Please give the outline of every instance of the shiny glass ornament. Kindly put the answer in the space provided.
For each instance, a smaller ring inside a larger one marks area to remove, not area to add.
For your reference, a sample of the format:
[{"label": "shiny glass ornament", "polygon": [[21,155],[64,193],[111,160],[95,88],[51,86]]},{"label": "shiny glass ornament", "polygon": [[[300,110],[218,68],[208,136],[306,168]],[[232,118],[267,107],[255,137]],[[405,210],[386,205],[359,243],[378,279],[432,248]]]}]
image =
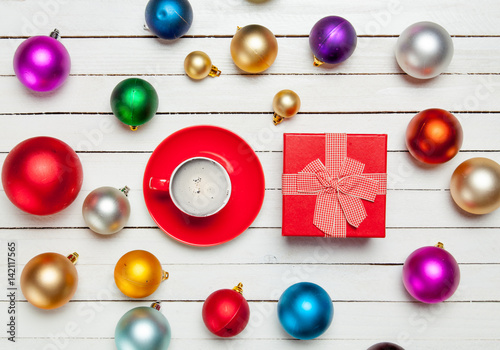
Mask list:
[{"label": "shiny glass ornament", "polygon": [[467,160],[458,166],[454,172],[451,179],[450,188],[451,195],[456,204],[461,208],[466,211],[473,214],[487,214],[492,212],[500,207],[500,165],[491,159],[478,157]]},{"label": "shiny glass ornament", "polygon": [[243,291],[242,289],[243,285],[241,283],[233,289],[225,289],[219,290],[211,294],[204,302],[202,312],[203,321],[210,332],[220,337],[232,337],[242,332],[248,323],[250,315],[250,311],[248,303],[242,295]]},{"label": "shiny glass ornament", "polygon": [[410,295],[421,302],[430,304],[437,303],[447,300],[454,294],[458,287],[460,280],[460,272],[459,265],[451,254],[445,250],[442,243],[439,243],[435,246],[423,247],[414,251],[406,260],[403,267],[403,279],[404,285]]},{"label": "shiny glass ornament", "polygon": [[119,83],[112,92],[110,101],[112,110],[114,114],[120,121],[129,126],[135,131],[137,127],[151,120],[156,114],[158,107],[158,96],[156,91],[150,83],[142,79],[136,78],[129,78]]},{"label": "shiny glass ornament", "polygon": [[291,90],[281,90],[274,96],[273,103],[273,107],[274,111],[273,120],[274,124],[276,125],[280,123],[285,119],[291,118],[297,114],[299,110],[301,105],[301,101],[299,96],[295,92]]},{"label": "shiny glass ornament", "polygon": [[329,327],[332,323],[334,311],[332,300],[326,291],[315,283],[301,282],[293,285],[286,290],[279,299],[278,306],[278,314],[279,320],[285,331],[292,336],[298,339],[306,340],[316,338],[323,334]]},{"label": "shiny glass ornament", "polygon": [[47,215],[54,214],[64,209],[74,201],[80,191],[83,180],[83,172],[81,163],[77,154],[65,143],[57,139],[49,137],[35,137],[25,140],[14,147],[5,159],[2,170],[2,182],[6,195],[15,206],[28,213],[36,215]]},{"label": "shiny glass ornament", "polygon": [[82,213],[84,220],[91,230],[97,233],[105,235],[113,234],[121,230],[126,224],[130,216],[130,204],[127,197],[130,188],[126,187],[120,190],[112,187],[101,187],[91,192],[86,198],[83,204]]},{"label": "shiny glass ornament", "polygon": [[184,63],[184,68],[187,75],[192,79],[199,80],[203,79],[208,76],[217,77],[221,75],[221,71],[217,67],[213,66],[210,57],[205,53],[201,51],[194,51],[186,56]]},{"label": "shiny glass ornament", "polygon": [[441,26],[432,22],[420,22],[412,25],[403,31],[396,44],[395,54],[397,62],[403,71],[414,78],[423,79],[429,79],[437,76],[446,70],[452,59],[454,51],[454,46],[450,34]]},{"label": "shiny glass ornament", "polygon": [[386,342],[382,342],[384,343],[379,343],[374,345],[367,349],[370,350],[404,350],[403,348],[398,345],[392,343]]},{"label": "shiny glass ornament", "polygon": [[463,137],[463,132],[459,121],[453,114],[441,109],[428,109],[417,114],[410,122],[407,128],[406,135],[406,145],[411,155],[421,162],[431,164],[438,164],[446,162],[453,158],[459,151],[462,145]]},{"label": "shiny glass ornament", "polygon": [[260,73],[268,69],[274,62],[278,53],[278,43],[273,33],[265,27],[257,24],[252,24],[238,29],[231,42],[230,48],[233,61],[241,70],[250,73]]},{"label": "shiny glass ornament", "polygon": [[143,250],[135,250],[127,253],[120,258],[115,267],[114,274],[115,283],[122,293],[131,298],[141,298],[146,297],[154,293],[161,283],[169,277],[168,272],[163,271],[159,260],[152,254]]},{"label": "shiny glass ornament", "polygon": [[137,307],[124,314],[119,321],[115,329],[115,344],[118,350],[167,350],[171,340],[171,330],[169,322],[160,310],[160,302],[156,302],[149,307]]},{"label": "shiny glass ornament", "polygon": [[14,58],[14,70],[17,77],[26,87],[34,91],[45,92],[54,90],[60,87],[66,80],[70,74],[71,64],[71,60],[68,52],[62,43],[57,40],[59,37],[59,32],[56,28],[49,36],[38,36],[32,37],[24,41],[17,49]]},{"label": "shiny glass ornament", "polygon": [[193,19],[193,10],[188,0],[150,0],[147,5],[145,13],[145,17],[147,25],[154,34],[163,39],[172,40],[176,39],[186,34],[191,26]]},{"label": "shiny glass ornament", "polygon": [[348,59],[353,53],[357,45],[357,37],[355,29],[350,22],[343,18],[338,16],[328,16],[318,21],[313,27],[309,36],[309,44],[314,56],[314,66],[320,66],[325,63],[332,64],[338,64]]},{"label": "shiny glass ornament", "polygon": [[54,253],[43,253],[32,258],[25,266],[22,272],[20,283],[21,289],[24,296],[30,304],[42,309],[53,309],[58,308],[70,301],[76,291],[78,283],[78,274],[74,265],[78,258],[78,254],[74,253],[66,257],[60,254]]}]

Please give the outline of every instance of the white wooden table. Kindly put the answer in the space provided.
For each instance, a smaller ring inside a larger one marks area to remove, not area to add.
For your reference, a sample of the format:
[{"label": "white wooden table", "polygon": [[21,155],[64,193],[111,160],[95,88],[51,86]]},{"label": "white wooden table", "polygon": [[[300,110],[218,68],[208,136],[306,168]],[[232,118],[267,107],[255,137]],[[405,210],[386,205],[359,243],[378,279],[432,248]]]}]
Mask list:
[{"label": "white wooden table", "polygon": [[[480,217],[466,216],[454,206],[449,193],[449,178],[457,165],[470,157],[485,156],[500,162],[500,4],[495,0],[387,0],[271,0],[264,2],[241,0],[191,0],[196,18],[187,36],[174,43],[160,42],[143,29],[145,0],[3,0],[0,4],[0,163],[17,143],[29,137],[47,135],[62,139],[77,151],[83,163],[85,177],[82,191],[73,205],[57,215],[39,218],[19,212],[0,192],[0,349],[114,350],[114,328],[122,313],[157,299],[164,300],[163,311],[172,325],[173,338],[170,349],[364,349],[380,341],[394,341],[411,350],[430,349],[443,350],[500,349],[500,212]],[[201,249],[179,244],[156,228],[145,207],[141,189],[143,171],[150,154],[161,141],[177,129],[196,124],[219,125],[238,133],[256,149],[266,174],[266,197],[261,213],[249,230],[233,241],[215,248]],[[389,134],[387,238],[331,240],[281,237],[282,132],[324,132],[381,133]],[[41,252],[78,253],[79,288],[74,298],[67,306],[48,313],[29,306],[19,291],[17,303],[17,343],[7,342],[7,245],[10,239],[18,242],[18,275],[27,261]],[[46,97],[30,93],[15,78],[12,66],[14,51],[29,35],[48,35],[57,26],[73,60],[72,75],[61,89]],[[458,292],[446,303],[430,306],[414,302],[405,291],[401,281],[402,263],[414,249],[441,241],[460,263],[462,279]],[[446,73],[430,81],[418,82],[402,74],[392,52],[398,35],[410,24],[423,20],[438,22],[452,34],[456,53]],[[406,151],[403,137],[408,121],[420,110],[433,107],[450,110],[461,120],[465,136],[462,152],[449,163],[430,169],[417,166]],[[334,299],[335,315],[331,328],[316,341],[293,341],[280,327],[276,313],[277,299],[288,286],[299,281],[310,281],[322,285]],[[112,237],[101,237],[86,229],[81,214],[82,201],[91,190],[104,185],[131,187],[132,216],[126,229]],[[341,15],[352,22],[359,36],[358,48],[349,60],[334,69],[314,68],[307,36],[314,23],[325,15]],[[250,302],[252,316],[247,329],[233,340],[216,339],[204,326],[201,317],[202,302],[214,290],[232,287],[241,281],[245,286],[245,296]],[[146,249],[157,256],[171,276],[148,300],[130,300],[120,293],[113,282],[113,267],[121,255],[133,249]],[[124,78],[138,75],[154,84],[161,98],[158,116],[134,133],[120,124],[111,113],[109,97],[114,86]],[[263,75],[242,75],[231,61],[229,46],[237,25],[264,24],[278,36],[279,54],[275,64]],[[195,82],[183,75],[183,58],[193,50],[205,50],[224,74],[219,78]],[[272,125],[272,97],[283,88],[294,89],[302,98],[301,114],[277,127]]]}]

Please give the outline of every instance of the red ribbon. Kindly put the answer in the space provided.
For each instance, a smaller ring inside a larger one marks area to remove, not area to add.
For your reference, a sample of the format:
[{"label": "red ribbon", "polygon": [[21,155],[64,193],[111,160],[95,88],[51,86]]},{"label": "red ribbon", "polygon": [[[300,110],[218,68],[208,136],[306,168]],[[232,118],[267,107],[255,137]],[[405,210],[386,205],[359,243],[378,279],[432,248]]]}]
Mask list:
[{"label": "red ribbon", "polygon": [[326,134],[326,166],[318,158],[310,163],[298,174],[284,174],[282,179],[283,185],[283,195],[306,195],[317,194],[313,224],[319,229],[324,232],[326,237],[346,237],[346,231],[347,223],[356,228],[368,217],[362,200],[374,202],[377,194],[381,195],[386,193],[386,174],[363,174],[365,164],[347,157],[347,134]]}]

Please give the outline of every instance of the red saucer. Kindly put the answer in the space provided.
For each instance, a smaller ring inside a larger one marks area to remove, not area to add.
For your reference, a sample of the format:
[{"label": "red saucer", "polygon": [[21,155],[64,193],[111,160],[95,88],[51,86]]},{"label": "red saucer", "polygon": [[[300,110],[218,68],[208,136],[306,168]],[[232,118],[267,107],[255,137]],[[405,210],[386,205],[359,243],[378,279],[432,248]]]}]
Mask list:
[{"label": "red saucer", "polygon": [[[166,233],[175,239],[186,244],[198,246],[209,246],[221,244],[233,239],[245,231],[256,218],[262,206],[265,193],[265,182],[263,170],[260,162],[254,151],[242,138],[228,130],[213,126],[193,126],[177,131],[165,139],[155,150],[151,156],[146,167],[143,183],[143,189],[145,201],[150,214],[160,228]],[[214,159],[224,166],[230,177],[232,185],[232,191],[230,200],[222,210],[216,214],[205,218],[195,218],[182,213],[172,202],[168,194],[160,191],[154,191],[149,188],[149,178],[154,177],[168,178],[176,166],[185,160],[197,156],[201,156]]]}]

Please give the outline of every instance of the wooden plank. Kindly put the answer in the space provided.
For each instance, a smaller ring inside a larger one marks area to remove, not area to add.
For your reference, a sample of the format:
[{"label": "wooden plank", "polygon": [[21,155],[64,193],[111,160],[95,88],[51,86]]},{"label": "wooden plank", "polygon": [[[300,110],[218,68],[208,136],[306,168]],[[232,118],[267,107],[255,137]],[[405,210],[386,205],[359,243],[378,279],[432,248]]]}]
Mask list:
[{"label": "wooden plank", "polygon": [[[322,340],[345,339],[371,340],[376,339],[399,339],[402,344],[411,346],[409,339],[443,340],[456,339],[458,333],[463,340],[498,340],[497,324],[500,320],[500,303],[445,303],[431,306],[418,303],[348,303],[334,302],[335,314],[333,324],[322,336]],[[20,338],[27,336],[41,338],[39,344],[42,349],[52,341],[46,337],[68,338],[65,329],[69,322],[78,332],[76,338],[109,338],[113,336],[116,324],[123,314],[134,307],[150,305],[148,301],[71,303],[54,312],[39,310],[26,303],[19,303],[18,308],[23,324],[19,329]],[[162,311],[169,320],[174,338],[179,339],[214,339],[201,321],[202,303],[166,302]],[[285,347],[291,339],[280,326],[276,317],[276,303],[260,302],[262,303],[250,303],[251,317],[248,327],[236,338],[243,340],[253,339],[282,340],[281,345]],[[384,315],[383,321],[379,318]],[[4,301],[0,305],[4,307]]]},{"label": "wooden plank", "polygon": [[[398,35],[410,24],[424,20],[429,20],[442,24],[452,35],[497,35],[500,31],[500,11],[493,0],[480,0],[473,2],[462,0],[445,0],[438,2],[427,0],[412,2],[398,0],[386,1],[377,0],[373,1],[366,0],[350,2],[323,0],[316,1],[314,6],[305,6],[301,0],[279,0],[263,2],[240,1],[210,2],[203,0],[190,0],[194,13],[194,21],[188,35],[233,35],[237,27],[257,22],[268,27],[277,35],[308,35],[312,27],[318,20],[327,15],[340,15],[351,21],[359,35]],[[66,36],[143,36],[151,34],[143,29],[146,1],[125,1],[113,0],[104,2],[97,0],[48,0],[41,2],[8,0],[3,2],[4,18],[0,32],[4,36],[29,36],[41,33],[49,33],[56,25]]]},{"label": "wooden plank", "polygon": [[[137,249],[147,250],[160,257],[168,266],[189,265],[201,262],[212,265],[219,264],[294,264],[298,266],[303,263],[330,264],[402,264],[411,252],[421,246],[434,245],[440,240],[461,264],[500,264],[500,237],[498,229],[463,228],[443,229],[426,229],[422,228],[404,229],[388,229],[386,239],[333,239],[302,237],[281,237],[281,229],[252,228],[236,239],[223,245],[202,249],[181,244],[166,235],[158,229],[125,229],[112,237],[96,235],[87,229],[22,229],[0,230],[0,241],[5,242],[15,240],[18,246],[18,263],[23,264],[40,253],[51,251],[67,254],[77,250],[81,257],[78,265],[113,265],[126,252]],[[0,266],[6,266],[6,253],[2,253],[5,258],[0,261]]]},{"label": "wooden plank", "polygon": [[[25,139],[42,135],[49,135],[63,140],[77,151],[92,152],[152,152],[161,141],[177,130],[194,125],[202,125],[209,124],[229,129],[244,138],[256,151],[270,152],[283,151],[283,133],[316,133],[335,132],[358,133],[375,133],[388,134],[388,150],[393,152],[406,151],[404,132],[416,112],[401,114],[396,113],[368,114],[301,114],[275,127],[272,122],[272,114],[271,97],[267,113],[251,115],[214,113],[206,115],[180,114],[157,115],[153,120],[142,126],[134,133],[111,115],[92,114],[88,115],[76,114],[46,114],[2,116],[4,133],[0,139],[0,153],[8,152],[16,145]],[[499,150],[498,133],[500,126],[500,113],[454,113],[462,125],[464,132],[464,140],[462,150],[475,151],[490,151]],[[436,171],[442,169],[448,165],[436,167]],[[57,125],[66,125],[58,129]],[[413,167],[416,172],[419,167]]]},{"label": "wooden plank", "polygon": [[[414,300],[405,290],[401,280],[403,266],[361,265],[344,265],[314,264],[316,256],[299,264],[214,264],[170,265],[169,252],[157,252],[163,267],[170,275],[169,279],[161,284],[156,291],[145,299],[150,300],[160,299],[167,301],[202,301],[215,290],[222,288],[232,288],[240,282],[244,284],[244,296],[250,301],[274,300],[290,285],[303,281],[309,281],[320,285],[330,292],[333,301],[350,302],[410,302]],[[79,280],[78,288],[73,301],[101,301],[132,300],[120,292],[113,281],[113,274],[115,263],[95,265],[87,257],[81,256],[82,264],[77,265]],[[458,291],[448,300],[452,302],[469,302],[500,301],[496,287],[500,282],[500,264],[492,265],[461,265],[461,282]],[[6,281],[0,281],[0,287],[5,290],[7,286]],[[1,295],[0,300],[7,301],[7,295]],[[24,265],[20,265],[17,270],[21,271]],[[26,300],[19,294],[19,300]],[[123,253],[124,249],[115,249]]]},{"label": "wooden plank", "polygon": [[[301,112],[391,112],[416,111],[432,107],[437,107],[453,111],[500,111],[500,75],[476,76],[448,75],[424,82],[416,82],[405,76],[394,75],[388,76],[373,75],[369,76],[253,76],[237,75],[195,82],[183,76],[157,76],[147,79],[157,88],[160,99],[159,112],[201,112],[205,113],[230,112],[269,112],[273,96],[281,89],[290,88],[298,93],[302,101]],[[62,88],[49,95],[29,92],[15,77],[0,77],[0,104],[4,113],[83,112],[110,112],[109,97],[113,88],[125,77],[113,76],[79,76],[70,78]]]},{"label": "wooden plank", "polygon": [[[183,61],[189,52],[197,50],[207,51],[213,63],[226,75],[240,74],[242,72],[234,65],[229,52],[231,38],[191,38],[179,41],[174,50],[157,40],[150,38],[124,38],[119,40],[107,38],[80,38],[76,39],[62,38],[62,42],[68,50],[72,58],[72,75],[90,74],[163,75],[184,75]],[[312,63],[312,54],[308,45],[308,38],[287,37],[278,39],[279,55],[272,68],[264,74],[286,74],[290,75],[305,74],[403,74],[394,60],[394,49],[397,39],[393,37],[372,38],[360,38],[354,55],[343,64],[333,67],[316,68]],[[500,59],[500,37],[467,38],[454,38],[455,53],[451,64],[446,71],[447,74],[500,73],[500,67],[497,63]],[[16,48],[25,39],[12,39],[10,40],[0,40],[0,75],[14,75],[12,62]],[[99,60],[89,59],[88,52],[99,52]],[[133,55],[125,55],[117,46],[133,53]]]},{"label": "wooden plank", "polygon": [[[299,350],[304,348],[304,343],[307,344],[307,350],[323,350],[328,347],[331,348],[347,350],[355,350],[366,349],[371,346],[380,342],[390,340],[397,343],[397,339],[386,339],[376,338],[368,340],[348,339],[323,339],[321,338],[305,342],[289,340],[269,339],[240,339],[240,337],[228,339],[211,337],[204,339],[186,339],[174,338],[169,346],[169,350],[182,350],[186,349],[199,350],[242,349],[247,348],[266,350],[274,350],[284,346],[290,350]],[[451,350],[469,350],[475,347],[480,347],[483,349],[494,349],[499,342],[495,340],[465,340],[447,339],[433,340],[411,339],[404,342],[416,349]],[[114,347],[114,339],[106,338],[100,338],[96,339],[88,338],[60,338],[60,344],[70,346],[72,350],[87,350],[90,348],[94,350],[108,350]],[[17,340],[17,345],[22,348],[33,349],[42,342],[47,344],[47,350],[49,350],[51,345],[56,346],[55,339],[51,342],[46,339],[32,339],[22,338]],[[6,350],[10,350],[8,343]]]}]

